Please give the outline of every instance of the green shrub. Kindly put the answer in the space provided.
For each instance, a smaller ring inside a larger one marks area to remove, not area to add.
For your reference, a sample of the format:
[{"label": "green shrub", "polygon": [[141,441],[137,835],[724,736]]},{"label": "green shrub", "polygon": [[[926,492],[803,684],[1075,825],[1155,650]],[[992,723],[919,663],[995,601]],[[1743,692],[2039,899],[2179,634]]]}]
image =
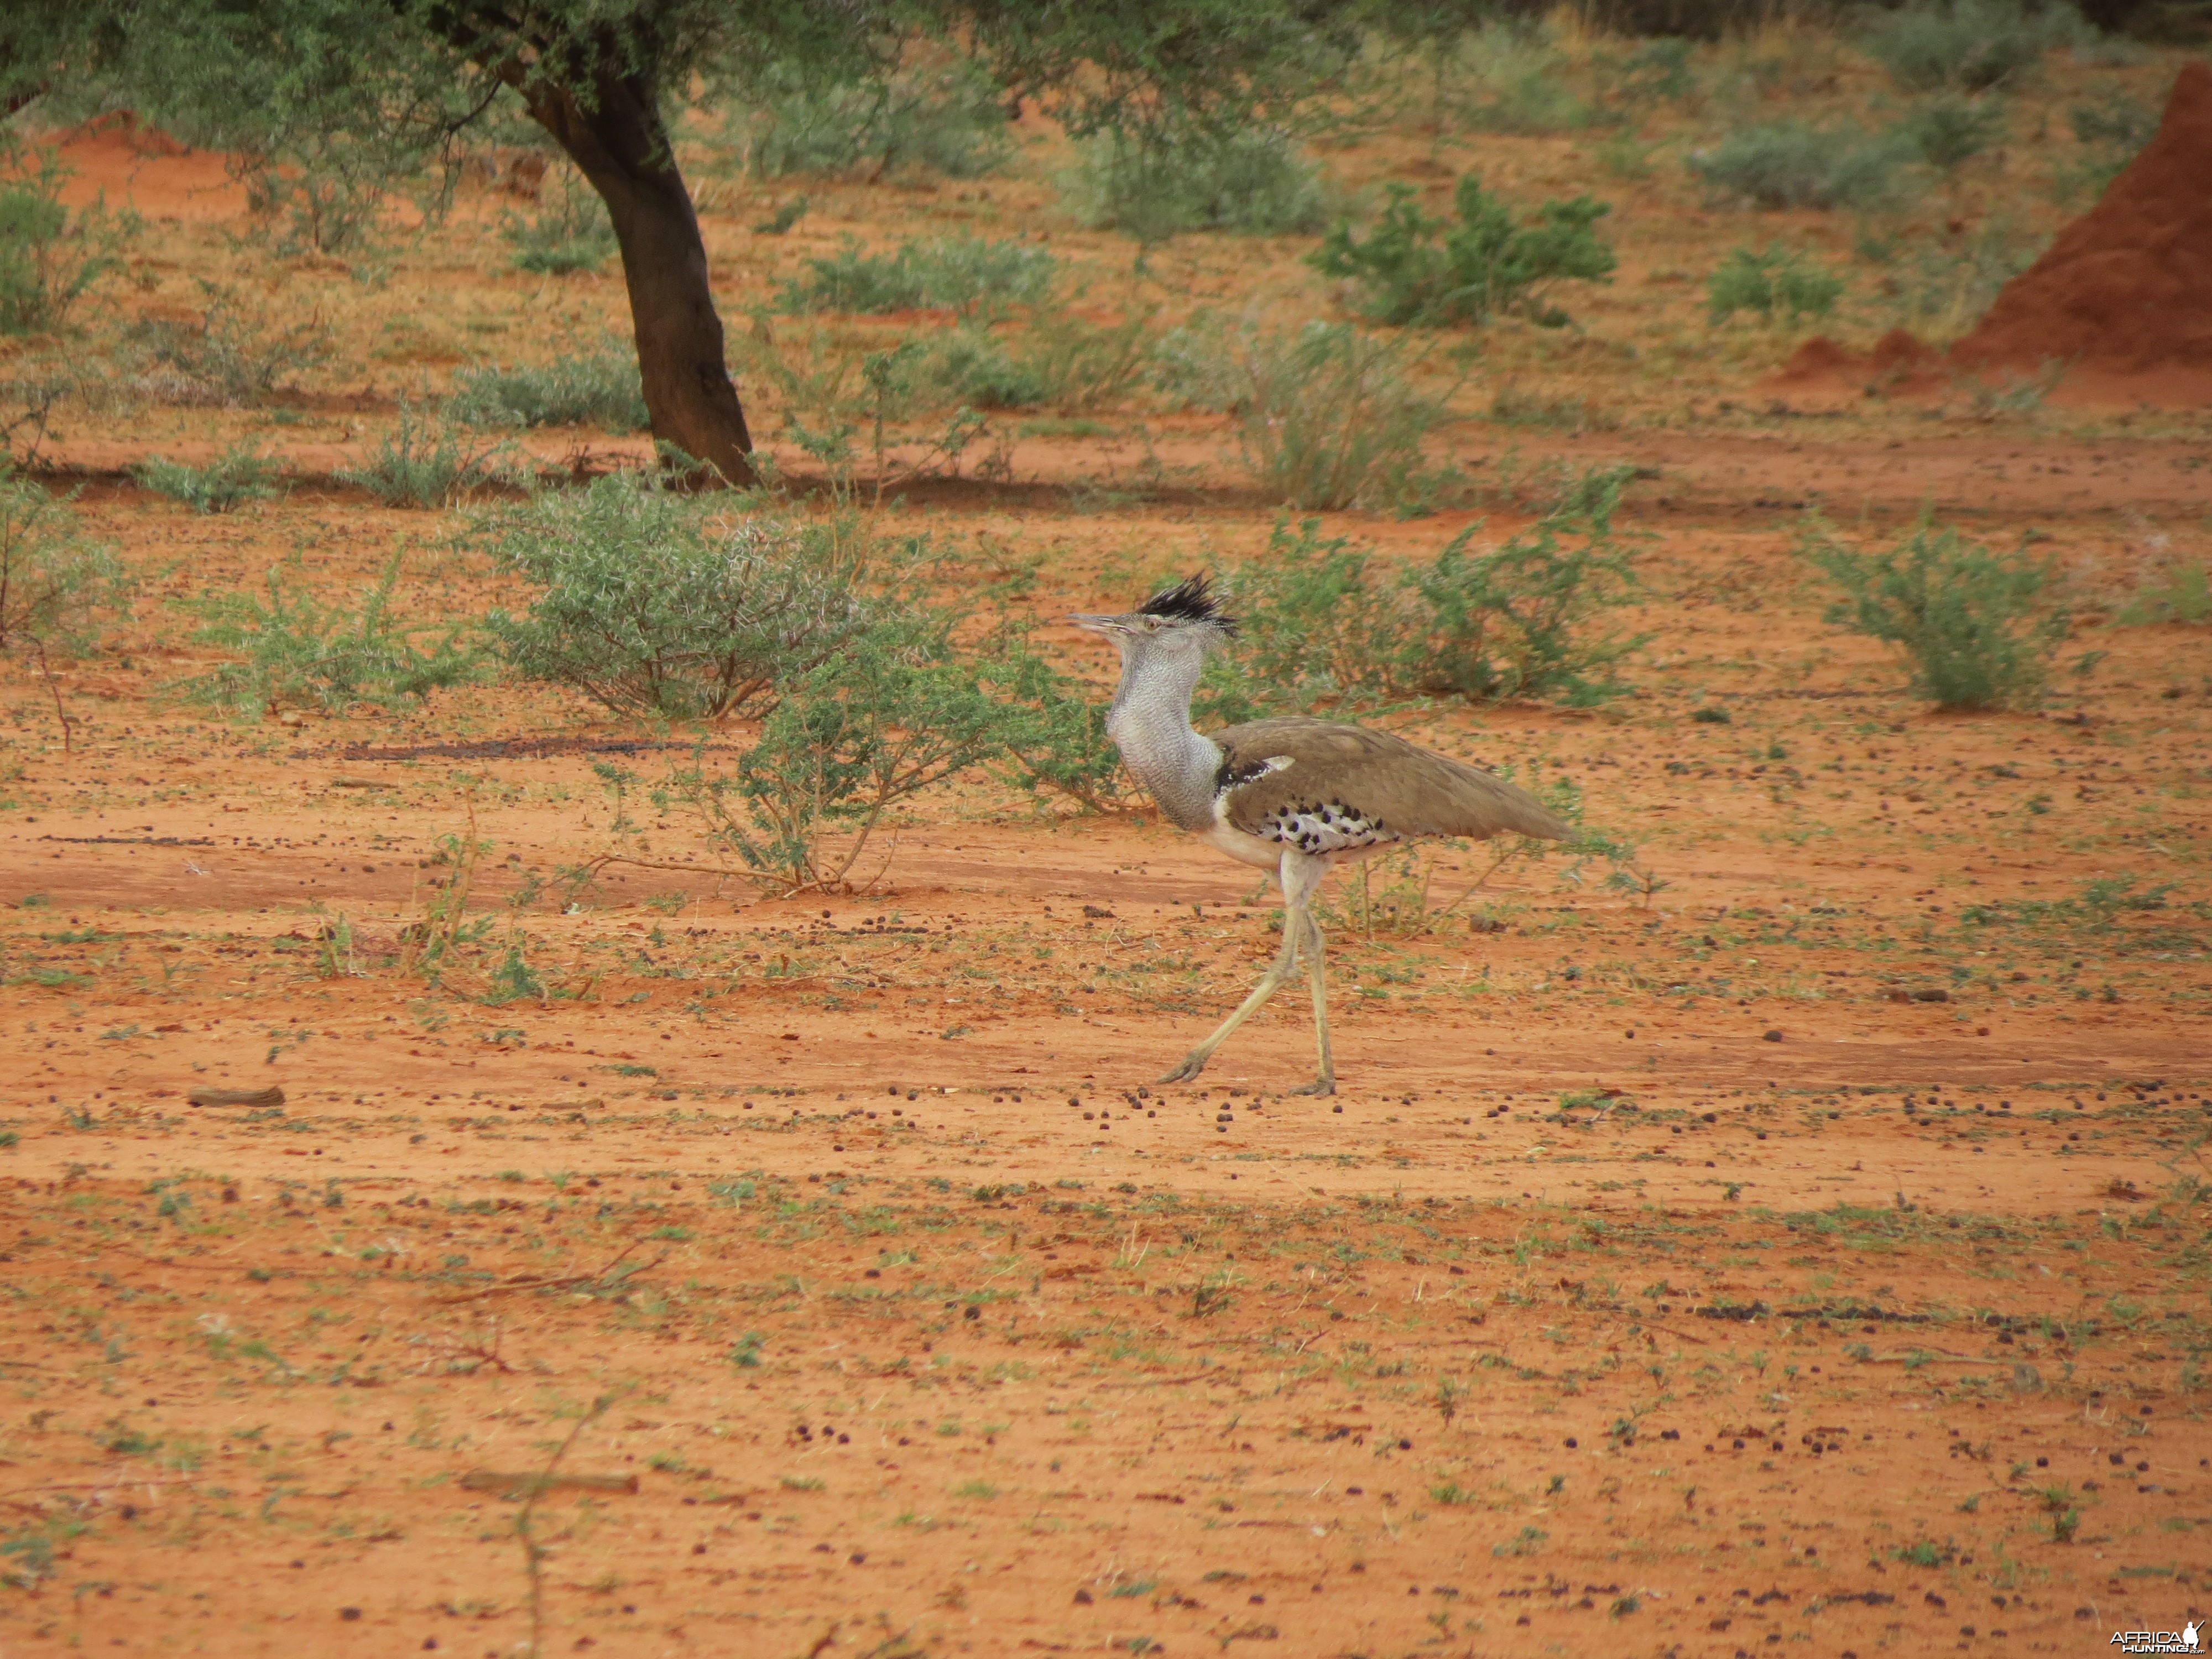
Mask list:
[{"label": "green shrub", "polygon": [[924,374],[931,382],[961,402],[988,409],[1020,409],[1042,404],[1049,399],[1053,387],[1039,365],[987,330],[963,327],[940,337],[929,349]]},{"label": "green shrub", "polygon": [[1160,379],[1164,389],[1187,404],[1231,410],[1243,461],[1272,501],[1297,508],[1405,505],[1425,488],[1421,447],[1424,438],[1447,417],[1445,407],[1413,386],[1402,348],[1362,334],[1348,325],[1310,324],[1294,332],[1249,326],[1232,333],[1203,319],[1173,333],[1163,343]]},{"label": "green shrub", "polygon": [[1089,811],[1117,811],[1138,804],[1104,723],[1108,710],[1087,685],[1067,679],[1032,651],[1007,651],[994,667],[998,693],[1010,708],[1005,745],[1018,781],[1033,790],[1048,789],[1071,799]]},{"label": "green shrub", "polygon": [[332,350],[329,325],[318,315],[280,323],[228,286],[199,278],[203,310],[196,323],[160,319],[141,320],[125,331],[125,344],[145,359],[141,388],[176,403],[239,404],[254,402],[289,384],[297,374],[327,360]]},{"label": "green shrub", "polygon": [[481,488],[505,481],[510,452],[507,445],[474,445],[448,427],[420,416],[405,399],[401,400],[398,423],[381,437],[358,465],[337,471],[338,479],[364,488],[386,505],[433,507],[447,505]]},{"label": "green shrub", "polygon": [[507,214],[500,233],[513,250],[510,264],[518,270],[538,274],[562,275],[597,270],[617,252],[618,242],[604,201],[573,168],[555,168],[544,186],[537,212],[530,216]]},{"label": "green shrub", "polygon": [[1941,170],[1949,172],[1990,147],[2002,137],[2006,126],[2003,106],[1992,98],[1975,98],[1956,94],[1942,94],[1915,106],[1890,130],[1923,161]]},{"label": "green shrub", "polygon": [[0,336],[48,332],[60,327],[70,309],[104,277],[122,267],[121,248],[138,228],[135,216],[109,214],[102,204],[72,211],[60,200],[60,185],[65,172],[52,149],[33,150],[0,128]]},{"label": "green shrub", "polygon": [[2191,563],[2177,562],[2166,567],[2154,580],[2144,582],[2118,614],[2118,621],[2131,625],[2160,623],[2201,624],[2212,621],[2212,567],[2201,561]]},{"label": "green shrub", "polygon": [[1843,280],[1827,270],[1808,264],[1797,251],[1774,242],[1760,252],[1744,246],[1733,250],[1708,282],[1709,318],[1718,324],[1739,311],[1751,311],[1771,321],[1778,312],[1790,324],[1806,317],[1825,317],[1832,312],[1844,287]]},{"label": "green shrub", "polygon": [[597,479],[586,489],[542,494],[504,520],[493,542],[501,562],[543,589],[520,616],[495,611],[485,624],[505,660],[523,674],[572,686],[618,713],[708,720],[759,714],[773,705],[786,684],[838,653],[873,625],[876,609],[855,592],[866,551],[850,525],[805,523],[765,516],[726,518],[644,474],[620,473]]},{"label": "green shrub", "polygon": [[1026,723],[994,690],[979,665],[954,656],[943,617],[923,612],[885,616],[789,684],[755,744],[731,770],[712,765],[703,742],[685,768],[655,792],[656,804],[692,815],[714,847],[761,886],[779,892],[843,890],[883,815],[925,789],[1000,756]]},{"label": "green shrub", "polygon": [[1156,131],[1102,132],[1082,143],[1078,164],[1062,181],[1063,198],[1077,220],[1089,228],[1119,230],[1147,245],[1187,232],[1212,231],[1255,235],[1297,234],[1318,229],[1327,216],[1325,195],[1316,167],[1300,158],[1289,132],[1273,126],[1244,127],[1220,133],[1171,126]]},{"label": "green shrub", "polygon": [[2066,617],[2039,603],[2053,576],[2049,564],[2025,551],[2000,556],[1924,515],[1907,538],[1892,550],[1869,552],[1852,548],[1816,520],[1800,544],[1803,556],[1844,590],[1846,598],[1830,609],[1827,619],[1897,647],[1911,667],[1913,690],[1945,708],[1978,710],[2031,707],[2040,698],[2051,653],[2068,631]]},{"label": "green shrub", "polygon": [[[362,701],[392,707],[481,677],[484,659],[460,625],[408,624],[394,618],[390,606],[401,572],[401,556],[395,554],[377,585],[364,593],[357,608],[325,605],[311,594],[289,592],[278,570],[267,572],[265,599],[247,592],[207,595],[183,601],[184,608],[203,619],[194,642],[243,656],[175,687],[179,694],[252,720],[286,704],[338,711]],[[434,635],[427,649],[416,641]]]},{"label": "green shrub", "polygon": [[1477,176],[1469,173],[1456,186],[1455,227],[1421,211],[1412,187],[1394,184],[1380,220],[1364,241],[1355,240],[1347,223],[1335,228],[1310,261],[1321,273],[1352,281],[1362,292],[1364,313],[1383,324],[1435,326],[1456,321],[1480,325],[1501,310],[1518,312],[1547,326],[1565,324],[1566,313],[1543,303],[1547,289],[1559,280],[1605,281],[1617,264],[1613,249],[1590,228],[1611,210],[1586,195],[1568,202],[1548,201],[1538,208],[1534,223],[1522,223],[1508,203],[1484,191]]},{"label": "green shrub", "polygon": [[0,459],[0,649],[24,646],[42,653],[48,647],[82,650],[94,639],[94,617],[100,607],[121,601],[128,585],[111,550],[83,535],[66,498],[61,501]]},{"label": "green shrub", "polygon": [[981,177],[1004,167],[1013,153],[1003,103],[987,77],[964,59],[938,66],[908,67],[879,81],[823,84],[797,65],[778,65],[766,74],[762,92],[750,101],[740,139],[746,167],[757,179],[864,170],[878,177],[911,167],[961,179]]},{"label": "green shrub", "polygon": [[1208,669],[1224,690],[1233,686],[1260,709],[1280,698],[1298,709],[1381,699],[1395,684],[1395,667],[1415,625],[1402,590],[1382,578],[1371,550],[1343,537],[1324,538],[1318,520],[1278,520],[1262,556],[1225,572],[1221,586],[1239,622],[1239,649]]},{"label": "green shrub", "polygon": [[1410,571],[1407,579],[1424,611],[1419,648],[1397,670],[1403,685],[1428,696],[1453,695],[1485,701],[1549,699],[1577,706],[1594,705],[1620,692],[1610,669],[1646,638],[1602,629],[1600,617],[1632,596],[1633,550],[1622,544],[1613,526],[1627,470],[1600,467],[1571,480],[1559,499],[1531,526],[1486,554],[1473,550],[1473,528],[1455,538],[1429,566]]},{"label": "green shrub", "polygon": [[261,454],[252,444],[243,444],[234,447],[203,468],[158,458],[131,467],[131,476],[146,489],[184,502],[200,513],[226,513],[248,501],[271,499],[281,494],[282,464]]},{"label": "green shrub", "polygon": [[1796,120],[1736,130],[1710,149],[1692,152],[1686,159],[1689,168],[1715,190],[1768,209],[1871,208],[1893,199],[1902,189],[1899,173],[1913,157],[1906,140],[1895,133],[1875,137],[1846,125],[1821,128]]},{"label": "green shrub", "polygon": [[903,244],[891,254],[866,254],[850,239],[837,255],[808,258],[805,275],[784,281],[779,304],[787,313],[826,312],[872,313],[944,307],[967,313],[1015,304],[1036,304],[1049,297],[1056,262],[1047,250],[1019,242],[958,239]]},{"label": "green shrub", "polygon": [[1912,92],[1953,87],[1969,91],[1982,90],[2006,82],[2035,66],[2050,49],[2088,42],[2094,36],[2078,12],[2065,3],[2046,3],[2032,9],[2017,0],[1929,0],[1876,15],[1859,37],[1862,48],[1887,70],[1899,87]]},{"label": "green shrub", "polygon": [[1601,468],[1577,477],[1538,521],[1488,553],[1475,550],[1474,527],[1455,538],[1431,561],[1386,576],[1370,552],[1344,538],[1323,538],[1317,521],[1278,523],[1264,557],[1237,567],[1224,578],[1240,623],[1241,650],[1214,677],[1215,695],[1233,705],[1285,697],[1297,708],[1407,696],[1461,696],[1476,700],[1551,699],[1577,705],[1598,702],[1619,691],[1608,671],[1642,639],[1603,629],[1601,618],[1633,593],[1633,556],[1613,528],[1625,471]]},{"label": "green shrub", "polygon": [[535,427],[588,424],[615,434],[640,430],[649,425],[635,350],[624,343],[611,340],[595,352],[562,356],[545,365],[483,366],[461,371],[443,411],[447,418],[472,427]]}]

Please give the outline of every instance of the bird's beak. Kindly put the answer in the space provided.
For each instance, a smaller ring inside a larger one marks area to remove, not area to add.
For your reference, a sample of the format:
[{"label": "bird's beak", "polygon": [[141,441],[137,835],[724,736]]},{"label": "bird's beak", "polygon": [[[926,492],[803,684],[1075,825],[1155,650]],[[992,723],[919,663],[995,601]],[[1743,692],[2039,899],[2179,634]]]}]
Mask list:
[{"label": "bird's beak", "polygon": [[1112,615],[1085,613],[1076,613],[1066,618],[1069,623],[1087,631],[1109,635],[1127,631],[1120,618]]}]

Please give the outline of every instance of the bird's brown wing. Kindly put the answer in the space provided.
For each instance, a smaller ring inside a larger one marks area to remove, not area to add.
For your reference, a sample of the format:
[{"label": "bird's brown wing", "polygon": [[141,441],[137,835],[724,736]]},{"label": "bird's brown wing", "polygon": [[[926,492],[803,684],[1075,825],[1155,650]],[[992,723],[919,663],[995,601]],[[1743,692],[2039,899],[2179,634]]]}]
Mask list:
[{"label": "bird's brown wing", "polygon": [[1572,835],[1571,827],[1522,789],[1488,773],[1425,750],[1385,732],[1304,717],[1280,717],[1245,723],[1207,734],[1224,751],[1223,778],[1229,790],[1225,812],[1231,825],[1261,835],[1270,817],[1286,808],[1340,806],[1396,836],[1486,839],[1504,832],[1560,841]]}]

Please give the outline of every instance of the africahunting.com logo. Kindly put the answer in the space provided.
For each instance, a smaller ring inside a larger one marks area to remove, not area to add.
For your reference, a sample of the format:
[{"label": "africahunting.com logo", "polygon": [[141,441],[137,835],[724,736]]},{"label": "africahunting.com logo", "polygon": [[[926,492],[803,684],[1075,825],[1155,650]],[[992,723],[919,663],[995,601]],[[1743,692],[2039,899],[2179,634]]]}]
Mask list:
[{"label": "africahunting.com logo", "polygon": [[2203,1652],[2204,1634],[2198,1622],[2191,1620],[2180,1631],[2148,1630],[2121,1631],[2112,1635],[2110,1645],[2120,1653],[2133,1655],[2197,1655]]}]

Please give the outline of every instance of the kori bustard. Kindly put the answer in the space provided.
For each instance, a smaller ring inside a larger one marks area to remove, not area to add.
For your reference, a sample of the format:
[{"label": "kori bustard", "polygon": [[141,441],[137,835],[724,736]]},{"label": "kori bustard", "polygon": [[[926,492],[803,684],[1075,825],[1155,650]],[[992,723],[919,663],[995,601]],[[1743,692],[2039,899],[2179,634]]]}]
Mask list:
[{"label": "kori bustard", "polygon": [[1336,1088],[1327,1018],[1324,940],[1310,904],[1328,870],[1423,838],[1487,839],[1502,833],[1564,840],[1571,827],[1523,791],[1495,776],[1374,729],[1305,717],[1267,718],[1202,734],[1191,726],[1190,704],[1207,655],[1236,633],[1202,575],[1193,576],[1124,615],[1075,615],[1070,621],[1113,641],[1121,653],[1121,675],[1106,724],[1127,764],[1176,826],[1200,836],[1230,858],[1275,873],[1285,903],[1281,948],[1247,999],[1161,1082],[1195,1079],[1224,1042],[1297,971],[1302,954],[1310,975],[1319,1073],[1298,1094],[1332,1095]]}]

